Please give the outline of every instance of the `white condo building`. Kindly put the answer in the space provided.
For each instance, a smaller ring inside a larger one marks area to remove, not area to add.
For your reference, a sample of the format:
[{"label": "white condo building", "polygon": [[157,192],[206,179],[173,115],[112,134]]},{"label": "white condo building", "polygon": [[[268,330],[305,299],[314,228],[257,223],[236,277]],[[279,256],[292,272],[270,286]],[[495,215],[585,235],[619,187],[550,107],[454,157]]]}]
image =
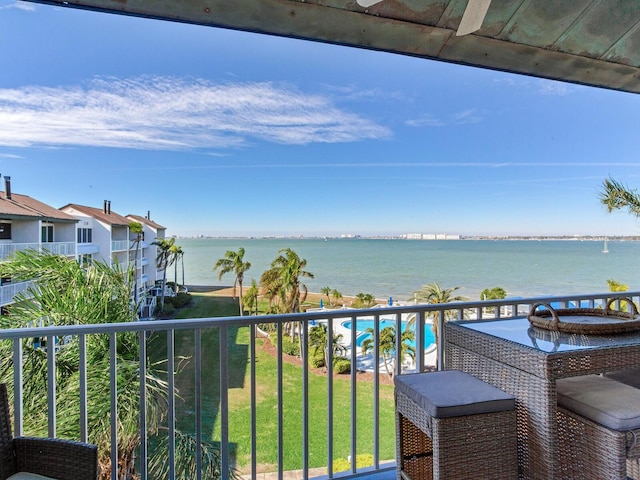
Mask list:
[{"label": "white condo building", "polygon": [[[18,250],[45,249],[53,253],[76,258],[76,229],[77,219],[57,209],[26,195],[13,193],[11,187],[11,180],[10,176],[4,176],[5,191],[0,193],[0,261],[4,260]],[[14,282],[9,278],[2,278],[0,282],[0,308],[13,303],[14,296],[26,289],[31,282]]]},{"label": "white condo building", "polygon": [[[166,228],[143,217],[132,215],[125,217],[111,210],[111,201],[105,200],[102,209],[98,208],[75,204],[68,204],[60,208],[61,211],[78,219],[77,232],[77,249],[78,261],[85,262],[95,259],[107,262],[111,265],[118,264],[124,270],[131,264],[135,265],[136,277],[135,301],[140,302],[140,318],[147,318],[152,315],[155,304],[155,298],[147,296],[148,292],[155,286],[155,281],[162,278],[162,271],[158,271],[156,267],[157,248],[152,244],[155,240],[164,238]],[[139,240],[137,234],[131,231],[129,224],[134,221],[143,224],[143,232]]]}]

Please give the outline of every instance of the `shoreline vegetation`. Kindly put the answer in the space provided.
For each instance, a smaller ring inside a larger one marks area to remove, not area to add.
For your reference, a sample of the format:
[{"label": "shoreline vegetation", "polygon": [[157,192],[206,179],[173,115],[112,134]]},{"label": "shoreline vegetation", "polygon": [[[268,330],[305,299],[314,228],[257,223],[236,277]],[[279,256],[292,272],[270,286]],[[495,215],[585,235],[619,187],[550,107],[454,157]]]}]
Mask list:
[{"label": "shoreline vegetation", "polygon": [[[189,293],[197,293],[214,296],[215,297],[226,297],[233,298],[233,286],[192,285],[187,285]],[[300,306],[303,308],[319,308],[321,298],[323,302],[327,301],[326,295],[314,292],[308,292],[305,302]],[[356,296],[343,295],[341,299],[341,305],[351,306],[357,300]],[[387,304],[388,299],[375,299],[375,304]],[[244,293],[248,292],[250,287],[243,286],[243,291]]]}]

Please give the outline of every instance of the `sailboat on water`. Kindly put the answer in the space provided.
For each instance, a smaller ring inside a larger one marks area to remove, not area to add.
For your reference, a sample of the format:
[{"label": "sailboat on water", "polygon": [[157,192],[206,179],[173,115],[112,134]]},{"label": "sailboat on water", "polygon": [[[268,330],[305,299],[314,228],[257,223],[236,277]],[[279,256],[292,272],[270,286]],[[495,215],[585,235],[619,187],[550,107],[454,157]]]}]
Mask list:
[{"label": "sailboat on water", "polygon": [[603,253],[609,253],[608,244],[608,240],[606,236],[604,238],[604,246],[602,252]]}]

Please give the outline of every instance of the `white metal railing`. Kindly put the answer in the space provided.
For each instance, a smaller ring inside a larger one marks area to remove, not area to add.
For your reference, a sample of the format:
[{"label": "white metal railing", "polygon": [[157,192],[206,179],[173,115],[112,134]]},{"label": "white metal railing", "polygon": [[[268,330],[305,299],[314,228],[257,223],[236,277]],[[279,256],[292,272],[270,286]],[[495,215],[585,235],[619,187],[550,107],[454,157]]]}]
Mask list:
[{"label": "white metal railing", "polygon": [[41,244],[41,248],[53,254],[67,256],[72,256],[76,254],[76,242],[44,242]]},{"label": "white metal railing", "polygon": [[[334,477],[335,444],[337,438],[348,441],[351,459],[364,452],[359,444],[362,414],[357,398],[359,386],[357,366],[362,354],[356,346],[361,333],[352,328],[344,340],[347,347],[346,357],[351,361],[349,417],[348,425],[335,425],[334,397],[335,381],[333,362],[329,361],[322,379],[325,397],[309,399],[310,367],[310,326],[319,323],[327,325],[329,331],[338,331],[343,322],[367,318],[374,324],[373,359],[381,358],[378,333],[381,320],[391,321],[398,332],[410,314],[416,317],[416,345],[424,345],[430,318],[437,318],[443,333],[442,323],[451,311],[457,319],[469,318],[484,319],[523,316],[534,303],[544,302],[562,306],[594,307],[605,304],[611,298],[631,298],[637,304],[640,300],[640,292],[611,293],[466,302],[430,305],[422,304],[365,309],[320,310],[301,314],[148,321],[126,323],[0,330],[0,345],[9,345],[13,353],[0,361],[13,363],[15,435],[23,434],[23,386],[32,379],[24,377],[25,347],[32,338],[45,337],[48,345],[55,345],[55,338],[73,336],[79,344],[80,393],[79,398],[80,440],[87,441],[87,357],[86,340],[91,336],[105,336],[110,342],[109,388],[112,393],[118,391],[117,334],[121,332],[138,332],[139,358],[148,358],[147,343],[157,335],[165,336],[166,357],[168,409],[167,420],[169,479],[175,478],[176,385],[180,355],[177,346],[183,347],[188,338],[194,377],[181,385],[180,396],[193,396],[195,439],[211,433],[212,425],[203,426],[203,392],[220,391],[213,409],[217,412],[215,420],[218,430],[221,477],[227,479],[233,464],[230,447],[229,396],[232,388],[245,388],[250,396],[250,420],[242,437],[247,442],[249,478],[255,480],[261,452],[256,441],[258,429],[270,427],[260,425],[256,413],[258,400],[273,394],[278,458],[272,463],[281,480],[284,472],[285,419],[287,436],[295,436],[296,442],[287,444],[289,449],[297,448],[303,480],[309,477],[310,459],[322,456],[328,478]],[[381,458],[381,445],[392,441],[388,436],[381,438],[380,421],[395,413],[380,408],[383,369],[378,361],[372,361],[372,430],[364,434],[370,441],[373,466],[365,470],[358,469],[353,461],[349,471],[339,473],[339,478],[352,478],[368,472],[395,476],[394,458]],[[292,324],[299,325],[301,348],[299,390],[293,399],[285,397],[283,337]],[[275,368],[269,375],[275,381],[275,389],[258,384],[257,359],[259,324],[273,327],[277,346]],[[146,390],[145,378],[150,361],[138,363],[140,382],[140,447],[138,451],[138,473],[142,480],[148,479]],[[46,350],[48,362],[47,394],[49,399],[48,435],[56,437],[56,349]],[[326,407],[326,445],[321,452],[310,452],[311,437],[321,433],[310,430],[310,416],[320,401]],[[425,357],[420,348],[412,368],[403,367],[399,334],[395,352],[394,371],[396,375],[427,369]],[[117,404],[112,395],[111,424],[111,465],[118,465],[116,444],[118,439]],[[241,385],[229,380],[238,376],[237,367],[232,361],[232,349],[242,348],[248,373],[241,371]],[[204,373],[203,362],[217,348],[218,374]],[[231,341],[239,329],[247,329],[248,345],[234,345]],[[285,405],[299,404],[301,398],[302,408],[300,417],[285,416]],[[197,443],[195,459],[196,479],[202,479],[201,452]],[[438,362],[442,363],[443,339],[441,334],[438,339]],[[216,341],[203,342],[203,334],[214,331]],[[327,352],[334,352],[334,336],[328,335]],[[154,348],[160,348],[161,344],[155,341]],[[116,472],[113,468],[112,479],[116,480]],[[176,342],[178,332],[181,340]]]},{"label": "white metal railing", "polygon": [[38,243],[0,243],[0,260],[5,259],[17,251],[23,250],[34,249],[38,249],[40,244]]},{"label": "white metal railing", "polygon": [[124,251],[129,250],[130,242],[129,240],[112,240],[111,245],[112,243],[112,248],[111,246],[112,251]]},{"label": "white metal railing", "polygon": [[11,283],[0,286],[0,306],[4,306],[12,303],[15,296],[21,292],[27,289],[33,282],[29,281],[24,281],[26,282]]},{"label": "white metal railing", "polygon": [[76,242],[50,242],[36,243],[30,242],[32,243],[0,243],[0,260],[5,259],[17,251],[27,250],[31,249],[36,250],[45,250],[51,253],[66,256],[72,256],[76,254]]}]

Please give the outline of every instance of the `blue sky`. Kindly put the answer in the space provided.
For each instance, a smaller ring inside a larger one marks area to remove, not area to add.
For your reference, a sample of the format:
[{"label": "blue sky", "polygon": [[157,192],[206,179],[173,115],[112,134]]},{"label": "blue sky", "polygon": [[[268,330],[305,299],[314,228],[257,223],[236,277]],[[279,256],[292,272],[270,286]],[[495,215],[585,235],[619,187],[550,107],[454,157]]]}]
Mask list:
[{"label": "blue sky", "polygon": [[151,212],[152,219],[166,226],[168,234],[225,236],[444,233],[467,235],[630,235],[640,233],[639,221],[625,213],[607,214],[597,199],[603,179],[611,176],[632,187],[640,187],[638,152],[640,96],[370,51],[233,31],[0,0],[0,173],[12,177],[12,189],[58,207],[72,202],[101,208],[103,200],[110,200],[114,211],[122,214]]}]

